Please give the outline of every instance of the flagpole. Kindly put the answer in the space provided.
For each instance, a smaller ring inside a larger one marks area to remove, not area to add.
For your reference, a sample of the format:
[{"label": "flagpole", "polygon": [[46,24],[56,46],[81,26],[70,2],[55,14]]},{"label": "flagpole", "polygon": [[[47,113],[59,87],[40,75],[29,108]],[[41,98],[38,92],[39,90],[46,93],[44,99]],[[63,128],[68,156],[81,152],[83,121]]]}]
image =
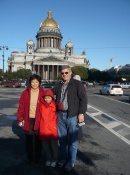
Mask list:
[{"label": "flagpole", "polygon": [[112,57],[110,60],[110,65],[112,68]]}]

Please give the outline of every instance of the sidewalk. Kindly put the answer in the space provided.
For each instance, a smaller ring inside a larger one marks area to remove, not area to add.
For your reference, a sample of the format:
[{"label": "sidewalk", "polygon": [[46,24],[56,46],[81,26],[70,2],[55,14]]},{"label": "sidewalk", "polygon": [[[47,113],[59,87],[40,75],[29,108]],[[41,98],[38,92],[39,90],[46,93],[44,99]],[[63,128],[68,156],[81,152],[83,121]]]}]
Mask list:
[{"label": "sidewalk", "polygon": [[[26,162],[24,135],[23,130],[19,127],[17,125],[16,116],[4,116],[0,115],[0,168],[0,174],[3,175],[95,175],[95,173],[93,174],[90,167],[95,168],[95,165],[87,155],[88,150],[87,143],[88,142],[83,142],[79,144],[78,154],[77,155],[77,160],[74,169],[70,172],[65,172],[64,169],[56,167],[57,168],[48,168],[44,166],[44,156],[43,154],[43,159],[41,164],[39,165],[28,165]],[[85,130],[87,129],[87,125],[86,124],[83,128],[84,133],[86,133]],[[87,137],[84,138],[87,139]]]}]

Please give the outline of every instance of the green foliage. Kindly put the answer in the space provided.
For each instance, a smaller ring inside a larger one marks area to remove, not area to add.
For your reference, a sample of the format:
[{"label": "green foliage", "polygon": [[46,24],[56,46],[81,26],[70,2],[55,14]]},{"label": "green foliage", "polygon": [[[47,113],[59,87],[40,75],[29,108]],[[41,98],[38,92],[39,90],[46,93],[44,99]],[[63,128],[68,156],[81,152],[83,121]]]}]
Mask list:
[{"label": "green foliage", "polygon": [[7,72],[3,73],[3,79],[9,80],[14,79],[28,79],[29,78],[31,74],[31,70],[29,69],[21,69],[16,72]]},{"label": "green foliage", "polygon": [[17,77],[23,79],[28,79],[29,78],[31,74],[31,70],[29,69],[21,69],[17,71],[16,74]]},{"label": "green foliage", "polygon": [[0,71],[0,81],[4,80],[3,79],[3,73],[1,69]]},{"label": "green foliage", "polygon": [[[72,76],[76,75],[80,75],[80,76],[82,80],[93,81],[98,81],[96,82],[103,81],[120,81],[123,79],[121,78],[126,78],[128,82],[129,80],[130,82],[130,73],[126,72],[128,73],[123,72],[119,72],[115,74],[110,74],[107,72],[101,71],[97,69],[93,68],[92,69],[88,69],[82,66],[75,66],[71,68],[72,70]],[[4,80],[17,79],[28,79],[30,76],[32,74],[30,69],[21,69],[16,72],[8,72],[7,70],[4,74],[2,70],[0,70],[0,81]],[[61,79],[61,75],[60,73],[58,77],[55,77],[55,80],[57,80]]]},{"label": "green foliage", "polygon": [[75,66],[71,68],[72,70],[73,77],[75,75],[80,75],[81,79],[83,80],[87,80],[88,76],[88,69],[82,66]]},{"label": "green foliage", "polygon": [[130,75],[122,74],[117,74],[116,78],[117,78],[121,81],[122,78],[124,78],[128,81],[130,81]]},{"label": "green foliage", "polygon": [[112,80],[112,77],[106,72],[101,71],[97,69],[93,68],[94,69],[90,69],[88,72],[89,76],[88,80],[91,81],[108,81]]}]

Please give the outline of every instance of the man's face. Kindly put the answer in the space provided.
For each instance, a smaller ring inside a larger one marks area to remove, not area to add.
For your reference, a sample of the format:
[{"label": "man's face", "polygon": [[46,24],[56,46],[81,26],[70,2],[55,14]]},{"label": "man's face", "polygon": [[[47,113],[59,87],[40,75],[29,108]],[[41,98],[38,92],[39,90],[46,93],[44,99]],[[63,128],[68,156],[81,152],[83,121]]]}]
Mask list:
[{"label": "man's face", "polygon": [[61,75],[64,82],[69,81],[71,77],[72,73],[69,69],[64,69],[61,71]]}]

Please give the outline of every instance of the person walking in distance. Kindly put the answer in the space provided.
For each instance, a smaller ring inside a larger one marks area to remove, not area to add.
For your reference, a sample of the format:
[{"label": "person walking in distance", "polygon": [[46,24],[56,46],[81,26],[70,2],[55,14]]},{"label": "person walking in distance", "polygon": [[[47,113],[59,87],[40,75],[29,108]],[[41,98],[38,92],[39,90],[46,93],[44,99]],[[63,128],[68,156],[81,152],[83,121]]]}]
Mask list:
[{"label": "person walking in distance", "polygon": [[86,94],[84,90],[84,87],[81,81],[76,80],[71,77],[72,76],[72,72],[70,67],[68,66],[64,66],[61,68],[61,72],[62,80],[55,84],[53,89],[52,89],[54,94],[56,97],[56,101],[58,116],[58,131],[60,150],[60,159],[58,163],[59,168],[60,167],[64,167],[66,171],[70,171],[74,166],[75,165],[77,152],[78,146],[78,132],[79,128],[77,124],[84,121],[84,113],[86,112],[87,108],[87,101]]},{"label": "person walking in distance", "polygon": [[55,167],[58,160],[58,134],[57,121],[56,104],[54,100],[54,96],[52,91],[49,89],[47,90],[46,90],[44,94],[42,99],[41,100],[42,103],[40,109],[40,117],[41,115],[40,124],[39,135],[41,140],[43,140],[43,146],[45,151],[46,157],[46,164],[44,165],[48,166]]},{"label": "person walking in distance", "polygon": [[31,163],[34,161],[36,162],[34,163],[39,163],[41,158],[42,150],[42,142],[39,138],[39,124],[40,118],[39,114],[40,106],[40,101],[42,97],[44,92],[43,88],[40,87],[41,81],[41,77],[38,75],[34,74],[30,76],[29,81],[29,87],[23,91],[19,100],[19,105],[18,109],[17,114],[18,125],[23,128],[23,129],[25,132],[25,136],[26,150],[28,162]]}]

